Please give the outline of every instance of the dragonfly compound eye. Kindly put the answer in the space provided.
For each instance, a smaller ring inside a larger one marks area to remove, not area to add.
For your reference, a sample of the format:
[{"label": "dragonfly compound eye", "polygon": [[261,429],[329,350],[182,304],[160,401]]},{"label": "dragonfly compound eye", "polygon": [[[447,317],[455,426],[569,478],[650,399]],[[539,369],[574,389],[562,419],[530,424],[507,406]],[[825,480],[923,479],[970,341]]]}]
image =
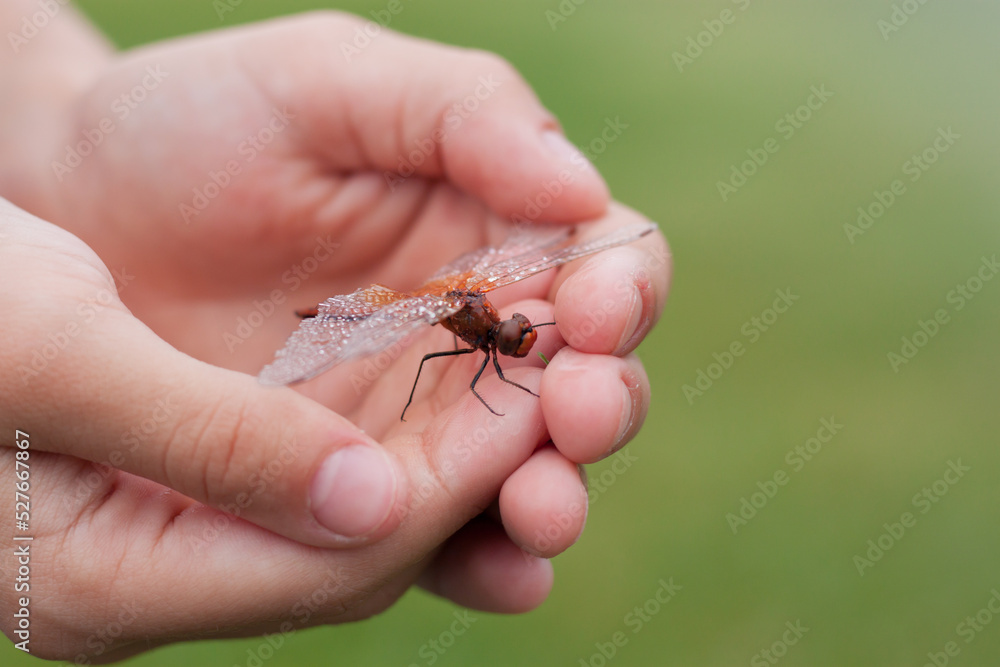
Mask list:
[{"label": "dragonfly compound eye", "polygon": [[497,337],[497,351],[501,354],[518,358],[526,356],[537,338],[537,334],[525,316],[517,313],[511,319],[503,321],[499,326]]}]

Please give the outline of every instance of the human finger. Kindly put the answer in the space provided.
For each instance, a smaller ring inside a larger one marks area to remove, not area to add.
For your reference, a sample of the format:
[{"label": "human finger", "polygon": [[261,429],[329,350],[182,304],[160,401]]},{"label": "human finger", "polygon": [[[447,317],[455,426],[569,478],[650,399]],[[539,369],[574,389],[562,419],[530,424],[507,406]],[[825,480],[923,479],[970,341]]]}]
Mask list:
[{"label": "human finger", "polygon": [[568,549],[581,535],[586,521],[587,509],[587,491],[577,464],[569,460],[553,446],[545,446],[533,453],[532,457],[507,479],[500,493],[499,506],[503,524],[512,541],[525,551],[538,557],[551,558]]},{"label": "human finger", "polygon": [[[672,266],[670,251],[661,232],[655,231],[628,245],[611,249],[567,266],[558,273],[551,291],[555,305],[555,318],[561,334],[568,344],[578,350],[591,353],[624,355],[636,348],[662,314],[669,288]],[[585,233],[595,236],[612,228],[643,220],[642,215],[617,203],[612,205],[609,213]]]},{"label": "human finger", "polygon": [[553,358],[542,377],[540,399],[551,438],[561,453],[574,462],[589,463],[602,459],[617,451],[635,436],[644,422],[650,403],[650,387],[648,377],[638,357],[633,354],[622,357],[584,353],[566,346]]}]

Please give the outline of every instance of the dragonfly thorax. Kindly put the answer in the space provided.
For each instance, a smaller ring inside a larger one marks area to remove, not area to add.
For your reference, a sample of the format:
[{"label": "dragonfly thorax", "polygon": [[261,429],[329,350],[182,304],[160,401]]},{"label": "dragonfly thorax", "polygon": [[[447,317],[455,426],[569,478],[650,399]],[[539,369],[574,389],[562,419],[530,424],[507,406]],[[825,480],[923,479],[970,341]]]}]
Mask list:
[{"label": "dragonfly thorax", "polygon": [[491,349],[493,340],[492,331],[501,321],[499,313],[484,295],[466,293],[459,295],[466,299],[466,304],[456,313],[446,318],[441,322],[443,326],[472,347],[483,350]]},{"label": "dragonfly thorax", "polygon": [[538,335],[525,315],[517,313],[507,320],[502,320],[497,310],[484,295],[473,293],[455,293],[454,296],[461,296],[467,300],[466,305],[456,313],[442,321],[441,324],[473,348],[488,351],[495,349],[498,353],[506,356],[521,357],[527,356]]}]

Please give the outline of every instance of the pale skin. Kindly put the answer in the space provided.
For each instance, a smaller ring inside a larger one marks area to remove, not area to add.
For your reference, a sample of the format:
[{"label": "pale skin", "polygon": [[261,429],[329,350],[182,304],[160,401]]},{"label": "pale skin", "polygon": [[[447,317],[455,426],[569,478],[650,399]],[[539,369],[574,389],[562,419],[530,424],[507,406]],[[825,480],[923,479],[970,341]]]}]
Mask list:
[{"label": "pale skin", "polygon": [[[4,432],[0,479],[6,490],[14,485],[13,429],[31,434],[32,531],[39,547],[32,561],[32,652],[42,657],[106,662],[182,639],[273,633],[291,618],[296,628],[361,619],[384,610],[414,583],[472,609],[521,613],[541,604],[553,584],[549,560],[577,541],[587,516],[581,465],[608,457],[635,436],[650,404],[649,380],[633,351],[660,316],[669,283],[669,252],[659,233],[490,294],[504,318],[515,311],[558,326],[540,329],[536,349],[550,358],[503,359],[505,373],[542,397],[504,385],[491,371],[476,387],[505,417],[492,416],[467,389],[479,355],[429,361],[405,423],[398,421],[421,356],[454,344],[439,326],[382,359],[375,373],[358,361],[294,389],[261,387],[254,378],[295,325],[292,311],[375,282],[406,290],[464,251],[501,241],[529,201],[547,203],[538,217],[553,225],[597,221],[587,235],[635,220],[639,214],[613,202],[598,173],[570,152],[557,123],[511,66],[496,56],[421,41],[385,30],[349,62],[339,45],[352,40],[358,19],[334,13],[312,14],[115,53],[69,7],[18,54],[2,50],[0,80],[13,102],[0,115],[0,308],[10,324],[0,331],[0,419]],[[107,116],[115,125],[80,165],[63,174],[51,166]],[[232,160],[240,171],[194,216],[181,210]],[[129,605],[142,610],[98,656],[93,642]],[[245,336],[227,337],[277,289],[284,298]],[[161,76],[122,118],[115,103],[159,66]],[[2,34],[38,7],[29,0],[13,0],[0,9]],[[389,185],[385,176],[436,135],[412,176]],[[26,373],[34,354],[61,332],[67,341],[39,371]],[[4,494],[0,532],[14,535],[10,494]],[[249,136],[270,137],[251,160],[239,147]],[[306,618],[294,610],[318,591],[326,591]],[[569,172],[556,196],[538,199],[562,172]],[[0,588],[5,611],[16,604],[11,585]],[[445,119],[471,95],[476,108]],[[11,615],[4,612],[0,625],[12,637]]]}]

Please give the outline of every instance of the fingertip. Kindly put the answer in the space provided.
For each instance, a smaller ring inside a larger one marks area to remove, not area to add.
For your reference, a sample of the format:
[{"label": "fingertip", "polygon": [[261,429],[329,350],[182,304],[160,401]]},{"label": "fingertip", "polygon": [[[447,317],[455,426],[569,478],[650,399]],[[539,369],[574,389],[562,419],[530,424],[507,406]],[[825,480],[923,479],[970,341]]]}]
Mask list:
[{"label": "fingertip", "polygon": [[542,220],[557,222],[575,222],[602,216],[608,208],[610,195],[606,183],[587,158],[545,120],[533,114],[487,113],[470,119],[468,132],[458,135],[451,146],[446,145],[445,167],[449,177],[465,190],[485,201],[494,211],[515,221]]},{"label": "fingertip", "polygon": [[535,452],[532,457],[508,478],[500,492],[499,507],[504,527],[512,540],[527,552],[538,557],[551,558],[565,551],[577,541],[585,526],[588,507],[586,490],[578,466],[560,453],[555,447],[547,446]]},{"label": "fingertip", "polygon": [[631,248],[615,248],[590,259],[560,286],[555,302],[554,313],[561,334],[568,344],[577,350],[597,354],[609,354],[614,352],[626,341],[632,338],[643,324],[643,320],[651,317],[651,308],[634,276],[635,268],[641,259],[641,251]]},{"label": "fingertip", "polygon": [[649,382],[642,365],[634,355],[621,358],[605,355],[586,354],[567,347],[555,356],[543,375],[541,393],[542,408],[552,440],[561,453],[575,463],[592,463],[613,454],[636,434],[644,421],[649,406]]},{"label": "fingertip", "polygon": [[[597,354],[626,355],[638,346],[661,316],[669,289],[671,269],[671,255],[664,236],[656,230],[633,244],[608,250],[562,272],[553,283],[555,321],[559,323],[560,332],[567,343],[577,350]],[[624,218],[637,218],[635,213],[624,210]],[[615,204],[613,214],[623,213],[623,208]]]},{"label": "fingertip", "polygon": [[353,543],[370,543],[388,534],[399,522],[399,511],[394,511],[401,503],[403,486],[399,467],[381,446],[365,443],[349,444],[335,450],[321,461],[309,484],[308,506],[315,520],[324,528],[332,533],[335,540]]}]

